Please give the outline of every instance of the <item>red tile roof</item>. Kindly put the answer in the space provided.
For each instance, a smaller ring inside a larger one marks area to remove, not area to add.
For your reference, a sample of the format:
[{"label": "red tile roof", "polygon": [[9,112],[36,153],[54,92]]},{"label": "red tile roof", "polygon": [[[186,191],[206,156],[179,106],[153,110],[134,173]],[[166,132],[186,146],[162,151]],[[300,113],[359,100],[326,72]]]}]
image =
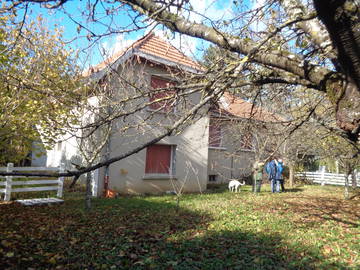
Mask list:
[{"label": "red tile roof", "polygon": [[190,67],[195,69],[202,70],[202,68],[199,64],[188,57],[179,50],[153,33],[151,33],[144,37],[144,38],[138,45],[140,51],[150,54],[154,56],[163,58],[176,63]]},{"label": "red tile roof", "polygon": [[124,55],[131,50],[134,50],[134,54],[138,53],[142,53],[146,55],[155,57],[156,58],[160,58],[172,62],[173,64],[186,66],[199,71],[201,71],[204,69],[199,64],[188,57],[169,43],[165,41],[151,32],[135,42],[124,50],[117,52],[106,60],[95,66],[90,68],[90,70],[86,72],[86,75],[90,75],[91,73],[95,73],[114,63],[118,59]]},{"label": "red tile roof", "polygon": [[273,113],[269,112],[262,108],[233,95],[227,92],[225,92],[218,102],[220,111],[219,109],[218,113],[242,118],[258,120],[263,121],[269,122],[284,121],[283,118]]}]

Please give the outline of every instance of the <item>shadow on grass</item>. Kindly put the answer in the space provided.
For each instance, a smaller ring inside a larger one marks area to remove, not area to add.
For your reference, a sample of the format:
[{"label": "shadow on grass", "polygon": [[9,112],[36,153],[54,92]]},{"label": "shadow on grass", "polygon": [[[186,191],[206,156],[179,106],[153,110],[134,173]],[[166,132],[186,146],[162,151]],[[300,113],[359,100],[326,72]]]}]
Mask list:
[{"label": "shadow on grass", "polygon": [[287,188],[286,187],[285,192],[294,192],[292,193],[299,192],[303,192],[303,189],[299,188]]},{"label": "shadow on grass", "polygon": [[360,227],[360,214],[358,211],[359,206],[358,202],[334,198],[321,198],[306,196],[302,200],[292,201],[287,203],[291,206],[292,211],[297,213],[302,216],[302,221],[303,227],[317,227],[319,223],[322,223],[326,221],[332,221],[346,226],[355,228]]},{"label": "shadow on grass", "polygon": [[344,265],[332,264],[321,257],[319,250],[310,247],[300,246],[289,247],[279,234],[267,235],[260,233],[256,234],[239,231],[218,231],[208,229],[213,219],[209,214],[182,209],[177,212],[174,205],[170,199],[162,198],[161,202],[143,198],[103,199],[94,199],[94,210],[86,214],[78,204],[83,201],[70,198],[63,206],[37,207],[26,207],[15,204],[0,205],[0,216],[1,240],[0,245],[1,269],[167,269],[305,269],[349,269]]}]

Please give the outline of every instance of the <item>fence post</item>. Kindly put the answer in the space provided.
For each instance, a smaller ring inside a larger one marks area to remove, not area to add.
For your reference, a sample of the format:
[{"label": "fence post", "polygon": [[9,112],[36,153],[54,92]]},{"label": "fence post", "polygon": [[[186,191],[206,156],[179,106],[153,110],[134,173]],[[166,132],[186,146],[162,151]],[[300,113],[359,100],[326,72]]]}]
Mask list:
[{"label": "fence post", "polygon": [[[62,176],[63,177],[59,177],[58,182],[58,186],[57,197],[61,197],[60,198],[63,196],[63,189],[64,177]],[[63,163],[60,164],[59,173],[61,173],[65,172],[65,164]]]},{"label": "fence post", "polygon": [[[5,192],[4,201],[10,201],[11,195],[12,184],[12,180],[13,176],[6,176],[6,181]],[[8,163],[7,166],[7,172],[12,172],[14,164],[12,163]]]},{"label": "fence post", "polygon": [[325,166],[322,166],[321,171],[321,185],[324,186],[325,184]]}]

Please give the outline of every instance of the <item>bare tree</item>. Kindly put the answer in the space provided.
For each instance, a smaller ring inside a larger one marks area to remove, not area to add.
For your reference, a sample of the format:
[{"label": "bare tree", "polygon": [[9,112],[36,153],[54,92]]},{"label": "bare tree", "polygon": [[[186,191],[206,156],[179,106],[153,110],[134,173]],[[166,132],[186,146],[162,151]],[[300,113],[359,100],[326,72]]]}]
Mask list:
[{"label": "bare tree", "polygon": [[[68,172],[67,175],[79,175],[122,159],[165,137],[178,131],[185,123],[189,123],[209,100],[220,97],[225,90],[233,89],[234,94],[257,99],[258,90],[247,93],[246,85],[274,85],[263,92],[270,100],[275,88],[281,85],[286,97],[291,100],[294,89],[306,89],[320,93],[336,114],[337,127],[332,127],[332,132],[340,132],[357,147],[360,129],[360,120],[359,61],[359,34],[357,30],[359,23],[359,6],[356,0],[332,1],[282,1],[268,1],[261,7],[246,8],[236,1],[232,5],[234,13],[232,17],[219,20],[212,20],[204,14],[195,13],[189,1],[124,0],[115,2],[112,7],[107,8],[106,1],[92,1],[83,11],[93,23],[101,23],[108,26],[107,31],[100,33],[92,31],[83,24],[81,20],[76,20],[69,15],[79,27],[79,31],[86,31],[88,39],[94,42],[111,34],[125,33],[136,30],[155,27],[157,22],[174,32],[208,41],[223,49],[224,56],[211,64],[203,74],[196,76],[191,76],[175,88],[185,96],[193,90],[203,94],[203,99],[154,138],[123,154],[80,170]],[[130,109],[135,107],[125,105],[141,100],[145,93],[135,91],[130,103],[128,99],[119,100],[126,110],[115,113],[102,119],[93,126],[100,126],[116,119],[124,118],[149,104],[137,104],[135,111]],[[13,2],[4,9],[28,7],[28,3],[43,3],[49,8],[61,8],[66,12],[66,1],[29,0]],[[102,12],[106,13],[111,22],[117,22],[117,15],[121,10],[130,16],[131,24],[123,25],[118,24],[114,27],[101,19]],[[293,131],[311,118],[306,117],[294,124]],[[265,26],[258,30],[254,29],[253,24],[260,19]],[[306,110],[306,115],[313,115],[316,106]],[[200,18],[195,22],[191,19],[194,14]],[[134,89],[139,89],[136,85],[128,83]],[[163,100],[170,100],[170,97],[163,97]],[[105,8],[100,10],[100,2]],[[170,89],[160,89],[157,91],[167,91]]]}]

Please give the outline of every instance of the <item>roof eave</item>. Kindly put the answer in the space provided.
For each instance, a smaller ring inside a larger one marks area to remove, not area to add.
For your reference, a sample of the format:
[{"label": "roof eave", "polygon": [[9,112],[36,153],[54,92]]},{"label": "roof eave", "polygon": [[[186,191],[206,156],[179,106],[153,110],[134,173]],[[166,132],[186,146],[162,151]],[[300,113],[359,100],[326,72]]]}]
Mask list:
[{"label": "roof eave", "polygon": [[165,59],[161,57],[155,56],[151,54],[146,53],[139,50],[135,52],[135,55],[142,57],[150,61],[168,66],[173,67],[177,69],[183,70],[188,72],[198,74],[203,73],[203,71],[190,66],[185,65],[180,63]]},{"label": "roof eave", "polygon": [[202,73],[203,71],[195,68],[172,61],[143,52],[137,49],[133,49],[135,48],[129,50],[112,63],[108,65],[104,68],[99,71],[94,73],[89,76],[91,80],[97,81],[110,72],[114,70],[117,70],[119,66],[125,62],[133,56],[138,56],[148,60],[155,63],[161,64],[183,70],[191,73],[198,74]]}]

